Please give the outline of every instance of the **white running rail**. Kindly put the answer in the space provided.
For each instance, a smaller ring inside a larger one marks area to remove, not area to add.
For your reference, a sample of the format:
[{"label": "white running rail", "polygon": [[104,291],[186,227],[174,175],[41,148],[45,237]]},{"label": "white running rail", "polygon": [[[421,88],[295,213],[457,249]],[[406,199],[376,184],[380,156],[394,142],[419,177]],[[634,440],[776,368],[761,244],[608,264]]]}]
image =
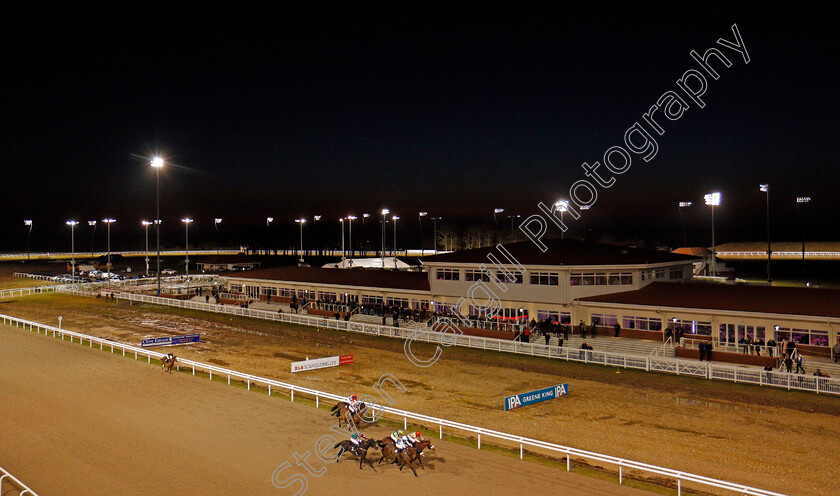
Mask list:
[{"label": "white running rail", "polygon": [[[117,298],[129,301],[234,315],[249,318],[259,319],[402,339],[439,344],[443,341],[445,346],[456,346],[574,361],[609,366],[667,373],[765,386],[771,386],[821,393],[840,395],[840,379],[764,371],[756,367],[745,367],[669,357],[648,356],[641,354],[624,354],[599,351],[587,351],[565,347],[463,335],[458,335],[405,327],[400,328],[363,322],[338,320],[315,316],[243,308],[235,305],[223,305],[185,300],[179,300],[132,293],[118,293]],[[90,297],[95,294],[64,287],[57,290],[62,293]]]},{"label": "white running rail", "polygon": [[33,496],[39,496],[35,492],[7,471],[4,468],[0,467],[0,494],[4,494],[3,489],[4,482],[8,479],[12,484],[15,489],[19,490],[19,496],[22,496],[26,494],[29,494]]},{"label": "white running rail", "polygon": [[[571,456],[617,466],[619,470],[619,484],[623,483],[624,470],[630,469],[663,476],[677,481],[677,495],[681,496],[683,482],[689,482],[704,486],[727,490],[750,496],[784,496],[778,493],[730,482],[635,461],[588,451],[443,419],[383,406],[375,405],[374,409],[393,418],[402,419],[406,429],[408,419],[438,426],[439,435],[442,440],[444,427],[454,430],[477,435],[477,449],[481,448],[482,436],[510,442],[519,445],[522,459],[524,447],[535,448],[566,455],[567,472],[571,469]],[[265,386],[270,396],[272,388],[288,391],[293,402],[295,392],[314,397],[317,407],[321,399],[344,401],[346,396],[324,392],[199,362],[179,358],[179,367],[190,367],[194,376],[197,370],[207,372],[211,380],[214,373],[227,377],[230,384],[231,377],[246,383],[249,390],[252,384]],[[150,350],[30,321],[0,314],[0,319],[4,324],[47,335],[52,332],[53,337],[69,337],[72,343],[75,337],[83,345],[86,340],[91,348],[97,343],[102,351],[109,346],[112,353],[116,350],[122,350],[124,356],[128,353],[134,353],[135,359],[145,355],[149,364],[152,358],[159,359],[165,354]]]},{"label": "white running rail", "polygon": [[27,296],[35,294],[55,292],[55,286],[39,286],[41,287],[18,288],[0,290],[0,299]]}]

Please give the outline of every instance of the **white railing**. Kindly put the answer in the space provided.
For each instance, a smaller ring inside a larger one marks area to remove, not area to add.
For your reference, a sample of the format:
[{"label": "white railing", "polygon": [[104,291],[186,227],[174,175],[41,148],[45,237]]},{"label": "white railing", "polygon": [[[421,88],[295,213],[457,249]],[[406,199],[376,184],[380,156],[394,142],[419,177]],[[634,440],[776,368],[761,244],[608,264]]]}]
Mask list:
[{"label": "white railing", "polygon": [[[649,371],[666,372],[681,375],[693,375],[706,378],[751,383],[756,385],[780,387],[840,395],[840,379],[824,378],[812,382],[786,381],[776,378],[769,380],[756,374],[760,369],[756,368],[721,364],[668,357],[656,357],[639,354],[625,354],[600,351],[589,351],[557,346],[464,335],[457,335],[407,327],[395,327],[355,321],[347,321],[290,313],[279,313],[230,305],[221,305],[185,300],[178,300],[121,292],[116,298],[136,302],[154,304],[266,320],[402,339],[456,346],[558,359]],[[61,288],[59,292],[84,296],[93,296],[83,291]],[[700,366],[706,373],[688,373]]]},{"label": "white railing", "polygon": [[26,494],[29,494],[33,496],[39,496],[35,492],[7,471],[4,468],[0,467],[0,494],[4,494],[3,487],[4,482],[7,478],[11,482],[13,487],[19,491],[19,496],[22,496]]},{"label": "white railing", "polygon": [[[442,343],[447,346],[454,345],[464,347],[574,361],[642,370],[682,374],[699,366],[706,370],[705,374],[690,374],[712,379],[718,379],[803,390],[819,393],[840,394],[840,379],[822,378],[815,382],[802,383],[795,381],[765,380],[760,376],[744,372],[761,371],[757,368],[712,363],[668,357],[655,357],[638,354],[624,354],[599,351],[587,351],[557,346],[464,335],[457,335],[413,328],[401,328],[361,322],[329,319],[322,317],[245,308],[231,305],[221,305],[185,300],[177,300],[122,292],[117,298],[137,302],[234,315],[244,317],[345,331],[431,343]],[[59,292],[89,297],[93,295],[83,291],[61,288]]]},{"label": "white railing", "polygon": [[[760,350],[761,356],[765,356],[779,358],[780,350],[778,346],[769,347],[765,345],[759,346],[752,344],[721,343],[718,338],[714,337],[711,341],[687,338],[681,339],[681,346],[687,348],[697,348],[700,342],[711,343],[714,347],[714,351],[721,351],[731,353],[736,353],[750,355],[755,355],[755,350]],[[745,345],[747,348],[747,353],[743,353]],[[769,354],[772,348],[774,354]]]},{"label": "white railing", "polygon": [[39,274],[35,274],[16,272],[12,274],[14,278],[25,278],[37,280],[48,281],[52,281],[56,280],[59,276],[54,276]]},{"label": "white railing", "polygon": [[[740,494],[759,496],[782,496],[781,494],[726,481],[593,452],[493,430],[374,404],[373,409],[378,413],[402,420],[405,429],[409,419],[421,425],[433,424],[438,427],[439,437],[443,439],[443,427],[477,435],[477,449],[481,448],[482,436],[520,445],[520,458],[524,457],[524,447],[535,448],[566,455],[567,471],[571,469],[571,456],[617,466],[621,485],[625,469],[632,469],[667,477],[677,481],[677,494],[681,496],[682,482],[690,482],[705,486],[732,491]],[[264,385],[270,396],[273,388],[288,391],[293,402],[295,392],[314,397],[318,408],[321,398],[344,402],[345,396],[302,387],[195,361],[179,358],[178,370],[183,367],[191,370],[194,376],[197,370],[206,372],[212,381],[213,373],[227,377],[229,384],[232,377],[246,383],[247,387]],[[134,353],[136,359],[144,355],[150,364],[152,358],[161,359],[165,354],[138,347],[124,344],[26,320],[0,314],[1,323],[48,335],[51,331],[53,337],[70,338],[71,342],[76,337],[83,346],[86,340],[91,348],[97,343],[102,351],[107,345],[112,353],[121,349],[124,357],[127,353]]]},{"label": "white railing", "polygon": [[4,289],[0,290],[0,299],[27,296],[35,294],[55,292],[57,286],[41,286],[39,287],[20,288]]}]

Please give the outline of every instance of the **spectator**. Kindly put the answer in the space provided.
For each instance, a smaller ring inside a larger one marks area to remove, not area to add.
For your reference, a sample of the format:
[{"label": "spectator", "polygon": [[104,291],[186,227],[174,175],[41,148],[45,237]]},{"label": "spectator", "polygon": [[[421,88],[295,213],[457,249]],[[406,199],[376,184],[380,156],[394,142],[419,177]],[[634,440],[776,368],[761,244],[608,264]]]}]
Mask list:
[{"label": "spectator", "polygon": [[568,339],[570,330],[570,324],[568,323],[563,323],[562,325],[562,329],[563,339],[566,340]]},{"label": "spectator", "polygon": [[699,361],[703,361],[705,356],[706,350],[706,343],[705,341],[701,341],[698,345],[699,355]]},{"label": "spectator", "polygon": [[614,329],[615,337],[619,337],[621,326],[616,322],[614,326]]},{"label": "spectator", "polygon": [[208,305],[209,303],[210,295],[205,295],[205,301]]},{"label": "spectator", "polygon": [[564,343],[564,338],[563,336],[559,336],[558,339],[558,347],[563,347]]},{"label": "spectator", "polygon": [[832,349],[833,354],[835,363],[840,362],[840,339],[838,339],[838,340],[835,344]]},{"label": "spectator", "polygon": [[585,325],[583,321],[584,320],[581,320],[578,326],[579,328],[579,333],[581,337],[581,339],[585,339]]},{"label": "spectator", "polygon": [[597,326],[595,322],[593,322],[590,326],[590,334],[592,339],[595,339],[597,334]]},{"label": "spectator", "polygon": [[803,366],[803,359],[802,354],[797,352],[795,355],[795,359],[796,367],[795,373],[800,373],[800,369],[802,374],[806,373],[806,372]]},{"label": "spectator", "polygon": [[791,374],[793,367],[793,361],[789,355],[785,355],[783,362],[787,372]]},{"label": "spectator", "polygon": [[761,348],[765,347],[764,339],[760,339],[754,342],[754,350],[756,355],[759,356],[761,355]]},{"label": "spectator", "polygon": [[546,331],[544,334],[545,344],[547,347],[549,344],[550,340],[550,336],[549,332]]},{"label": "spectator", "polygon": [[777,346],[777,343],[773,340],[772,336],[767,342],[767,345],[769,356],[772,357],[775,355],[774,349],[775,350]]}]

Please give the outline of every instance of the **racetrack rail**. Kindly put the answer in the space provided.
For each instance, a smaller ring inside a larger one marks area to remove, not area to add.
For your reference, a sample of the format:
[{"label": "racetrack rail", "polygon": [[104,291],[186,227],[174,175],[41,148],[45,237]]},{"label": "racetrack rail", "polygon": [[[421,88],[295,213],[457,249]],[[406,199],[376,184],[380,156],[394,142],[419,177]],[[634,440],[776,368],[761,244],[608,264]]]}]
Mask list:
[{"label": "racetrack rail", "polygon": [[[421,423],[437,425],[442,439],[444,426],[449,429],[477,435],[477,448],[481,448],[482,437],[501,440],[519,445],[521,459],[524,447],[536,448],[566,455],[567,472],[571,470],[571,456],[618,466],[619,484],[623,483],[624,471],[630,469],[666,477],[676,481],[678,496],[682,495],[682,483],[689,482],[710,488],[722,489],[749,496],[783,496],[778,493],[704,476],[588,451],[498,431],[374,404],[373,409],[380,414],[393,418],[402,419],[406,428],[409,419]],[[192,360],[179,359],[179,367],[191,368],[192,374],[204,371],[212,378],[213,374],[227,376],[229,384],[232,377],[245,383],[250,391],[251,384],[264,385],[270,395],[273,388],[288,391],[292,402],[296,393],[314,397],[317,407],[321,399],[343,401],[345,396],[303,387]],[[112,352],[121,349],[124,357],[128,353],[134,353],[136,359],[145,356],[150,364],[152,359],[161,359],[165,354],[150,350],[14,317],[0,314],[0,323],[47,335],[51,332],[53,337],[69,337],[71,342],[77,338],[82,345],[86,340],[91,348],[97,343],[102,351],[108,346]]]}]

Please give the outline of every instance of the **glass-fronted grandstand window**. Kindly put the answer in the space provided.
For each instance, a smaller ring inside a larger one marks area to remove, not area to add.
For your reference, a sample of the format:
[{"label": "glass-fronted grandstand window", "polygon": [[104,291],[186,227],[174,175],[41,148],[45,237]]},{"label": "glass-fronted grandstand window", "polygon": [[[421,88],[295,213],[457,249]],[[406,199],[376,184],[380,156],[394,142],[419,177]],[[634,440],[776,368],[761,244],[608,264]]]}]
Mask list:
[{"label": "glass-fronted grandstand window", "polygon": [[499,281],[503,283],[518,284],[523,284],[523,274],[518,271],[497,271],[496,276]]},{"label": "glass-fronted grandstand window", "polygon": [[295,291],[293,289],[287,288],[279,288],[278,292],[280,296],[290,298],[295,295]]},{"label": "glass-fronted grandstand window", "polygon": [[453,313],[453,309],[456,305],[451,303],[447,303],[435,302],[435,312],[444,315],[449,315]]},{"label": "glass-fronted grandstand window", "polygon": [[[675,326],[682,328],[686,334],[694,334],[707,336],[711,336],[712,327],[711,322],[698,321],[692,320],[677,319],[675,323],[674,321]],[[763,336],[763,327],[760,328]]]},{"label": "glass-fronted grandstand window", "polygon": [[593,322],[597,319],[598,325],[612,327],[618,322],[617,315],[607,314],[592,314],[591,318]]},{"label": "glass-fronted grandstand window", "polygon": [[490,282],[490,275],[485,271],[480,270],[466,269],[465,272],[465,281],[479,281]]},{"label": "glass-fronted grandstand window", "polygon": [[661,330],[661,319],[659,318],[638,317],[632,316],[623,316],[622,323],[622,327],[629,329],[646,330],[657,331]]},{"label": "glass-fronted grandstand window", "polygon": [[310,299],[313,294],[315,293],[307,289],[299,289],[298,288],[297,293],[298,298],[303,298]]},{"label": "glass-fronted grandstand window", "polygon": [[429,300],[412,300],[412,307],[416,310],[428,310],[429,308]]},{"label": "glass-fronted grandstand window", "polygon": [[329,292],[319,291],[318,294],[318,300],[324,302],[335,302],[337,298],[337,296],[335,292]]},{"label": "glass-fronted grandstand window", "polygon": [[386,304],[390,306],[403,307],[408,307],[410,301],[406,298],[398,298],[388,297],[386,300]]},{"label": "glass-fronted grandstand window", "polygon": [[437,280],[453,280],[455,281],[460,280],[460,273],[459,269],[436,269]]},{"label": "glass-fronted grandstand window", "polygon": [[679,280],[683,278],[684,274],[683,268],[681,267],[674,267],[670,269],[669,274],[669,278],[672,280]]},{"label": "glass-fronted grandstand window", "polygon": [[812,330],[810,332],[810,337],[811,345],[816,346],[828,346],[828,331]]},{"label": "glass-fronted grandstand window", "polygon": [[632,284],[632,273],[628,272],[622,272],[618,273],[609,273],[609,285],[627,285]]},{"label": "glass-fronted grandstand window", "polygon": [[655,279],[659,280],[660,279],[665,279],[667,274],[666,269],[662,268],[660,268],[655,270]]},{"label": "glass-fronted grandstand window", "polygon": [[559,274],[551,272],[532,272],[530,275],[530,285],[546,285],[555,286],[559,285]]},{"label": "glass-fronted grandstand window", "polygon": [[779,344],[784,339],[803,345],[824,346],[828,346],[828,331],[819,330],[780,328],[774,332],[775,339]]},{"label": "glass-fronted grandstand window", "polygon": [[243,285],[241,284],[231,284],[230,288],[230,292],[232,293],[236,293],[240,294],[243,293]]},{"label": "glass-fronted grandstand window", "polygon": [[261,290],[261,294],[264,295],[270,295],[274,296],[277,295],[277,288],[271,287],[262,287]]},{"label": "glass-fronted grandstand window", "polygon": [[571,316],[570,312],[562,312],[550,310],[538,310],[537,316],[537,320],[542,322],[548,319],[551,323],[558,323],[569,322]]},{"label": "glass-fronted grandstand window", "polygon": [[361,300],[363,305],[373,305],[382,304],[383,300],[382,296],[372,295],[362,295]]}]

